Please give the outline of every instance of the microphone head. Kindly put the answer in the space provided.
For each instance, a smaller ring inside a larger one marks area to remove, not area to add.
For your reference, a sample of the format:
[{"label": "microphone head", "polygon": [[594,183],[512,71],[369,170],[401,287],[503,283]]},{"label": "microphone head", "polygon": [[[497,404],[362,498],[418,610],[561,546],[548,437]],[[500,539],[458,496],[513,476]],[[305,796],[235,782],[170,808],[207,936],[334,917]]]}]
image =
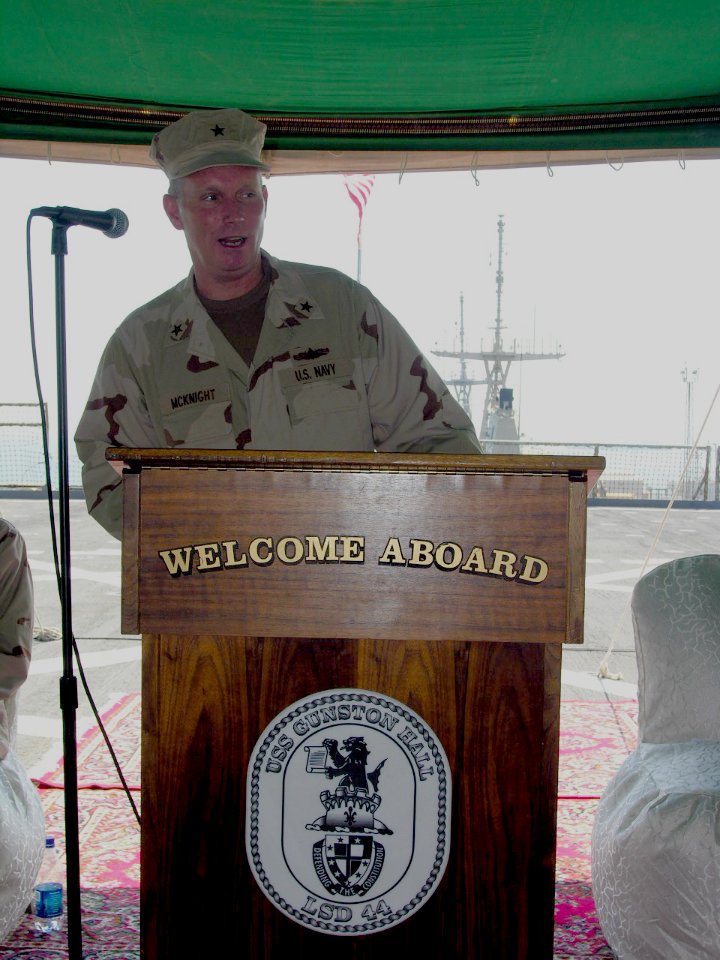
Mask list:
[{"label": "microphone head", "polygon": [[116,238],[122,236],[127,232],[129,225],[129,221],[127,215],[120,209],[114,208],[108,210],[107,214],[113,217],[113,221],[112,225],[102,232],[110,238]]}]

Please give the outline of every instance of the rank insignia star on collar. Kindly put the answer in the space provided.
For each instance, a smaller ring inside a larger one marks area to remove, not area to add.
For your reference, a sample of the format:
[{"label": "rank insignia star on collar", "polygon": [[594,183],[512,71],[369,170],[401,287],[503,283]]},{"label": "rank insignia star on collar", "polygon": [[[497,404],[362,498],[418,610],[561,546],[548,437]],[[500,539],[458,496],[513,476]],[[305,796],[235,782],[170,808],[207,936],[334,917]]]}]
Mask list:
[{"label": "rank insignia star on collar", "polygon": [[192,327],[192,320],[189,318],[179,323],[174,323],[170,325],[169,336],[174,341],[180,341],[189,337]]},{"label": "rank insignia star on collar", "polygon": [[216,124],[214,128],[212,128],[212,132],[214,133],[215,137],[222,136],[224,136],[224,127],[220,127],[220,126]]},{"label": "rank insignia star on collar", "polygon": [[290,326],[294,326],[298,325],[303,321],[308,319],[307,314],[312,308],[308,302],[293,304],[284,300],[284,304],[287,310],[290,311],[290,316],[283,320],[281,325]]}]

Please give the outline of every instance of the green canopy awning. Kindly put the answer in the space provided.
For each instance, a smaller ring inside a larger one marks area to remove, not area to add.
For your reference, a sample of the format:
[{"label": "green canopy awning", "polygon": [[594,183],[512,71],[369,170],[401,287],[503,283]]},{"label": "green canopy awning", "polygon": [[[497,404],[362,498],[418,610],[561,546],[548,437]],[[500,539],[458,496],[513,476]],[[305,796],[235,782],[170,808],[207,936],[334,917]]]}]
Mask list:
[{"label": "green canopy awning", "polygon": [[718,148],[720,137],[720,4],[711,0],[405,0],[197,0],[2,0],[0,27],[0,138],[5,140],[147,145],[153,132],[189,108],[239,106],[268,123],[268,150],[375,151],[577,151],[601,149]]}]

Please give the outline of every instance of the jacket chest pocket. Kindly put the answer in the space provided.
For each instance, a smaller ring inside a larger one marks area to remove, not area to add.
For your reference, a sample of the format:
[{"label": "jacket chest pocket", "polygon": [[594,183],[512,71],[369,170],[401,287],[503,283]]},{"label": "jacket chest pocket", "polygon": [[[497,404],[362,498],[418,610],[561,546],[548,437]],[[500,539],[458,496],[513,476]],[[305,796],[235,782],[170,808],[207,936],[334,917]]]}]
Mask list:
[{"label": "jacket chest pocket", "polygon": [[204,447],[219,447],[226,446],[224,442],[232,430],[232,423],[230,397],[230,388],[228,382],[199,387],[192,385],[194,389],[165,396],[161,403],[161,408],[166,442],[169,446]]},{"label": "jacket chest pocket", "polygon": [[325,360],[317,363],[298,364],[292,369],[287,369],[281,372],[281,382],[291,423],[296,425],[306,419],[321,416],[330,417],[334,414],[357,412],[360,401],[357,389],[353,381],[353,365],[351,361],[343,360]]}]

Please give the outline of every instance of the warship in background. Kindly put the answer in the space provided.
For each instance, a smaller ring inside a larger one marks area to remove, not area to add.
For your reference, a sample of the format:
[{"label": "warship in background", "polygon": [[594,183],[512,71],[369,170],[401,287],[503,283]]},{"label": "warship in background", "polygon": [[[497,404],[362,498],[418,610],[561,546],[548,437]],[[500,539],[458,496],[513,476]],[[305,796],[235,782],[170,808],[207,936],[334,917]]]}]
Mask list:
[{"label": "warship in background", "polygon": [[[506,384],[511,365],[515,361],[532,360],[561,359],[565,354],[559,350],[550,353],[518,350],[514,340],[511,349],[504,349],[502,311],[504,243],[504,218],[501,213],[498,220],[498,256],[496,276],[496,311],[492,349],[477,352],[465,350],[464,297],[460,295],[459,351],[433,350],[433,355],[459,361],[459,376],[445,378],[445,382],[455,390],[456,397],[471,418],[470,395],[473,386],[486,385],[486,390],[481,425],[478,434],[487,453],[519,453],[519,436],[514,408],[514,390]],[[480,360],[484,366],[484,377],[476,378],[470,374],[470,363]]]}]

